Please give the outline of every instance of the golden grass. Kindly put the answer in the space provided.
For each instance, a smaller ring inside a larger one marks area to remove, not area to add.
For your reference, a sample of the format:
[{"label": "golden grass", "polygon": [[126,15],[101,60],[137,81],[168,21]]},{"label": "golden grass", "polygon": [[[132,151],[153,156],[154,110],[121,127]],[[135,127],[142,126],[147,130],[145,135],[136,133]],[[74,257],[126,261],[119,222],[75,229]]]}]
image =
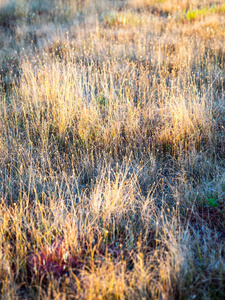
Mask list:
[{"label": "golden grass", "polygon": [[[18,10],[10,11],[9,2],[1,2],[0,15],[5,17],[0,26],[2,48],[0,52],[0,249],[0,298],[5,299],[221,299],[225,291],[224,232],[224,200],[225,190],[224,161],[225,149],[224,70],[225,40],[221,1],[166,1],[91,2],[87,1],[55,1],[43,7],[36,1],[15,1],[17,7],[24,6],[23,17]],[[189,23],[186,17],[188,12],[200,10],[213,5],[215,10]]]}]

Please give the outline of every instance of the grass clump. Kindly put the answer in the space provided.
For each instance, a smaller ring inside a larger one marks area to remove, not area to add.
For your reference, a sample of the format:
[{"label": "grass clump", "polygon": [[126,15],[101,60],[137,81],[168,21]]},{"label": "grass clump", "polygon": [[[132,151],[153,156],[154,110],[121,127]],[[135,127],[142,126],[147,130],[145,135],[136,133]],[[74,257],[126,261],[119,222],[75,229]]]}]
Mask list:
[{"label": "grass clump", "polygon": [[207,14],[224,13],[225,11],[225,6],[223,5],[216,7],[205,7],[200,9],[192,10],[188,10],[188,12],[186,14],[186,19],[189,21],[191,21],[205,17]]},{"label": "grass clump", "polygon": [[136,18],[138,17],[134,14],[128,13],[118,13],[114,12],[110,14],[109,13],[104,22],[107,26],[123,26],[130,25],[137,26],[141,24],[142,20],[141,18]]},{"label": "grass clump", "polygon": [[213,11],[208,8],[207,7],[197,10],[191,10],[187,12],[186,17],[187,20],[190,21],[194,20],[198,18],[204,17],[207,13],[211,12]]},{"label": "grass clump", "polygon": [[[1,15],[7,16],[0,25],[0,217],[0,297],[10,299],[207,299],[220,299],[225,292],[224,229],[225,154],[224,59],[224,21],[221,1],[198,3],[194,1],[140,1],[114,2],[64,1],[44,2],[20,0],[13,5],[6,1],[1,7]],[[195,11],[195,22],[186,22],[179,16]],[[18,12],[23,5],[22,16]]]}]

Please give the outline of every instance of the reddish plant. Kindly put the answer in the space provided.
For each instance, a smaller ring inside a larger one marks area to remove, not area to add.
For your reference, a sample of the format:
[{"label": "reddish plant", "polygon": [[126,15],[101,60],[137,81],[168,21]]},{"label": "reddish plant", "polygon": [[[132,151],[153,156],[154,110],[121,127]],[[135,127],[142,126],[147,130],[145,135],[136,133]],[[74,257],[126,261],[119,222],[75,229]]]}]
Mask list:
[{"label": "reddish plant", "polygon": [[[63,239],[56,239],[52,245],[40,251],[36,254],[32,254],[28,257],[27,266],[27,272],[30,279],[37,277],[42,280],[47,281],[50,274],[54,277],[58,279],[69,274],[70,269],[78,275],[81,269],[88,265],[93,258],[93,248],[91,252],[91,248],[84,242],[83,246],[83,250],[79,251],[75,256],[71,254],[70,249],[66,247],[65,243]],[[121,243],[115,241],[108,245],[99,241],[94,245],[98,244],[97,248],[94,251],[94,262],[96,265],[101,264],[103,258],[109,255],[111,258],[116,259],[121,258],[125,253],[127,257],[128,254],[124,247]]]},{"label": "reddish plant", "polygon": [[65,247],[65,243],[60,239],[58,239],[49,247],[41,251],[36,254],[31,254],[28,258],[27,268],[28,274],[32,277],[37,276],[40,278],[48,274],[52,274],[55,278],[59,278],[63,276],[68,274],[69,269],[78,269],[84,267],[84,261],[82,258],[85,254],[82,252],[78,253],[76,257],[72,256],[69,250]]}]

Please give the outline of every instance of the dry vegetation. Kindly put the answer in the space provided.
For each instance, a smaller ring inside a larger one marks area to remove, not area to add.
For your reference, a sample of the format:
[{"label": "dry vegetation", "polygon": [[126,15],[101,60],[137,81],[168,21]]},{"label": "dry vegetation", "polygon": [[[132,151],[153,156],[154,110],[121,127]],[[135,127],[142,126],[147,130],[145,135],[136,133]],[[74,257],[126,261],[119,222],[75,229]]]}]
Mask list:
[{"label": "dry vegetation", "polygon": [[225,7],[223,0],[130,0],[124,1],[54,0],[50,1],[26,0],[0,0],[0,292],[0,299],[223,299],[225,292],[225,121]]}]

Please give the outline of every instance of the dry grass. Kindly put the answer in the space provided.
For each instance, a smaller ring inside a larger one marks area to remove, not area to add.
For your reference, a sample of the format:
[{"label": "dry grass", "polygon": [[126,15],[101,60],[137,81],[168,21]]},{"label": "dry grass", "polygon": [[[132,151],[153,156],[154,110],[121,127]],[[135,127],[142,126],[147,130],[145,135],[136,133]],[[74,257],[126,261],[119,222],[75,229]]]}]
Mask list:
[{"label": "dry grass", "polygon": [[48,1],[43,4],[33,0],[1,1],[0,6],[0,178],[0,299],[221,299],[225,291],[224,228],[225,168],[225,108],[224,104],[225,74],[225,28],[223,2],[219,1],[126,1]]}]

